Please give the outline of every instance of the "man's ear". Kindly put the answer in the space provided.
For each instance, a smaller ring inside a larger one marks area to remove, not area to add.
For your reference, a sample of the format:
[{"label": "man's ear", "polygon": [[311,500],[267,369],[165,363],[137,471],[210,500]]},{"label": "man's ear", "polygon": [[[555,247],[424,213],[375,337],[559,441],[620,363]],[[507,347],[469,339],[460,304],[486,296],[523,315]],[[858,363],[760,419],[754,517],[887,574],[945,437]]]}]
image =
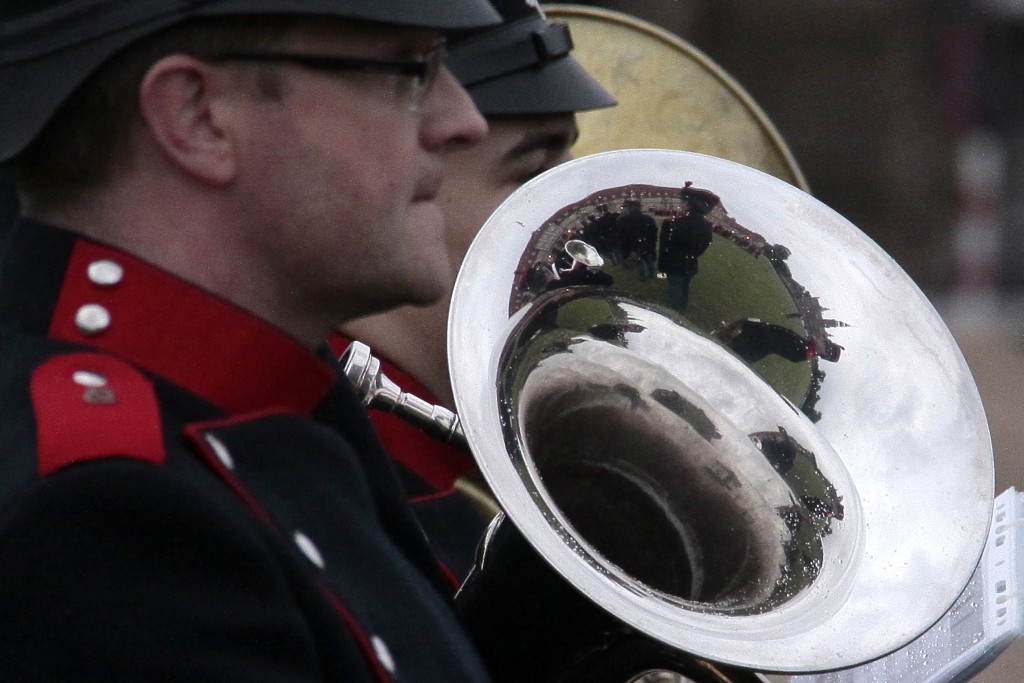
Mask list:
[{"label": "man's ear", "polygon": [[218,106],[227,82],[224,75],[213,66],[187,55],[171,55],[153,63],[140,85],[139,102],[141,118],[156,146],[179,169],[202,182],[214,185],[226,185],[233,180],[237,166],[234,141],[225,117],[226,111]]}]

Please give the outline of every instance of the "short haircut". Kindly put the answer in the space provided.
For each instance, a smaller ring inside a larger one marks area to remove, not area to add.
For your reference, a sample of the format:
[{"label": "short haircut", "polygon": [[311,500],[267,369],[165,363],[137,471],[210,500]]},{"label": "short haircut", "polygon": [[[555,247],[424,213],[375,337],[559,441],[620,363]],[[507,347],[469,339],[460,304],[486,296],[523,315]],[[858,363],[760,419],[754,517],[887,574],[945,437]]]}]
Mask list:
[{"label": "short haircut", "polygon": [[239,16],[189,20],[132,44],[106,62],[74,91],[31,144],[13,160],[20,192],[27,206],[57,208],[76,203],[108,181],[119,164],[124,164],[130,151],[130,134],[139,116],[138,93],[145,74],[154,63],[171,54],[188,54],[200,58],[209,57],[218,52],[227,52],[272,46],[301,20],[292,17]]}]

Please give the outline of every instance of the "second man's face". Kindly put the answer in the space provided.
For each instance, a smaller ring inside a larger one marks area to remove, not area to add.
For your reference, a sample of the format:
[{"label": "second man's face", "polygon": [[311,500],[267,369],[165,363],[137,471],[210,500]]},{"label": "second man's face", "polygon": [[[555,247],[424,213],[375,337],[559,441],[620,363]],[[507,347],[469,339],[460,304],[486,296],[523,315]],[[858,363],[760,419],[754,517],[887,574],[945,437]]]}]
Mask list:
[{"label": "second man's face", "polygon": [[451,154],[449,167],[442,186],[441,201],[445,217],[445,242],[453,271],[457,272],[471,243],[492,212],[512,193],[530,179],[572,158],[570,150],[578,135],[574,113],[561,114],[493,117],[488,119],[488,133],[483,142]]}]

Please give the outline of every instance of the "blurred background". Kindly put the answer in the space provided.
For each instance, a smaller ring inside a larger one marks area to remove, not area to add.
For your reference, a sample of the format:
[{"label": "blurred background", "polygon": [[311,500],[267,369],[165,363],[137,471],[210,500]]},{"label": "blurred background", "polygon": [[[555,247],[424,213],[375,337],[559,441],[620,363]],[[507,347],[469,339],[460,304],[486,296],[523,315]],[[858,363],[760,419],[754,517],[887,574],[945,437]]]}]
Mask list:
[{"label": "blurred background", "polygon": [[[996,494],[1011,486],[1024,491],[1024,462],[1019,444],[1024,433],[1019,387],[1024,386],[1024,18],[1023,0],[605,0],[576,3],[621,11],[656,24],[680,36],[716,62],[748,92],[779,131],[805,175],[812,194],[849,219],[881,245],[911,275],[936,306],[959,341],[978,384],[989,420],[997,462]],[[974,680],[980,683],[1020,683],[1024,678],[1024,642],[1019,642]]]},{"label": "blurred background", "polygon": [[[812,193],[870,235],[908,272],[934,303],[955,335],[974,374],[988,416],[996,458],[996,494],[1011,486],[1024,491],[1024,412],[1020,407],[1024,370],[1024,0],[605,0],[575,3],[620,11],[656,24],[680,36],[716,62],[746,90],[774,124],[802,170]],[[1020,641],[974,680],[978,683],[1020,683],[1024,678],[1024,641]]]}]

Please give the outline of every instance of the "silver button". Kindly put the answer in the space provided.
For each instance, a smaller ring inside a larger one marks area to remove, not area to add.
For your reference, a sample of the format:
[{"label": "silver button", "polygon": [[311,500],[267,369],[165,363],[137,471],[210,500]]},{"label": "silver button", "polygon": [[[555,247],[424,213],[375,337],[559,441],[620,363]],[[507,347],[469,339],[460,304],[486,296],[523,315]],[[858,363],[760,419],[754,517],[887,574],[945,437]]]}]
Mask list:
[{"label": "silver button", "polygon": [[85,387],[102,387],[107,385],[107,378],[101,374],[93,371],[80,370],[73,373],[72,378],[75,383]]},{"label": "silver button", "polygon": [[296,544],[299,548],[313,564],[322,569],[326,566],[322,555],[317,547],[310,538],[300,531],[295,531],[293,538]]},{"label": "silver button", "polygon": [[111,325],[111,316],[108,310],[104,307],[98,304],[85,304],[78,309],[75,318],[75,322],[80,331],[87,335],[95,335],[103,332]]},{"label": "silver button", "polygon": [[124,273],[123,267],[118,263],[109,259],[100,259],[89,264],[87,268],[87,276],[91,282],[99,286],[107,287],[116,285],[122,281]]},{"label": "silver button", "polygon": [[384,640],[375,634],[371,639],[372,646],[380,663],[386,668],[389,673],[396,674],[396,663],[393,656]]},{"label": "silver button", "polygon": [[218,438],[211,434],[207,433],[203,435],[214,454],[227,469],[234,469],[235,464],[232,457],[228,449]]},{"label": "silver button", "polygon": [[107,386],[107,378],[103,375],[94,371],[80,370],[72,373],[72,380],[77,384],[85,388],[82,398],[85,403],[92,405],[114,405],[117,401],[115,392]]}]

